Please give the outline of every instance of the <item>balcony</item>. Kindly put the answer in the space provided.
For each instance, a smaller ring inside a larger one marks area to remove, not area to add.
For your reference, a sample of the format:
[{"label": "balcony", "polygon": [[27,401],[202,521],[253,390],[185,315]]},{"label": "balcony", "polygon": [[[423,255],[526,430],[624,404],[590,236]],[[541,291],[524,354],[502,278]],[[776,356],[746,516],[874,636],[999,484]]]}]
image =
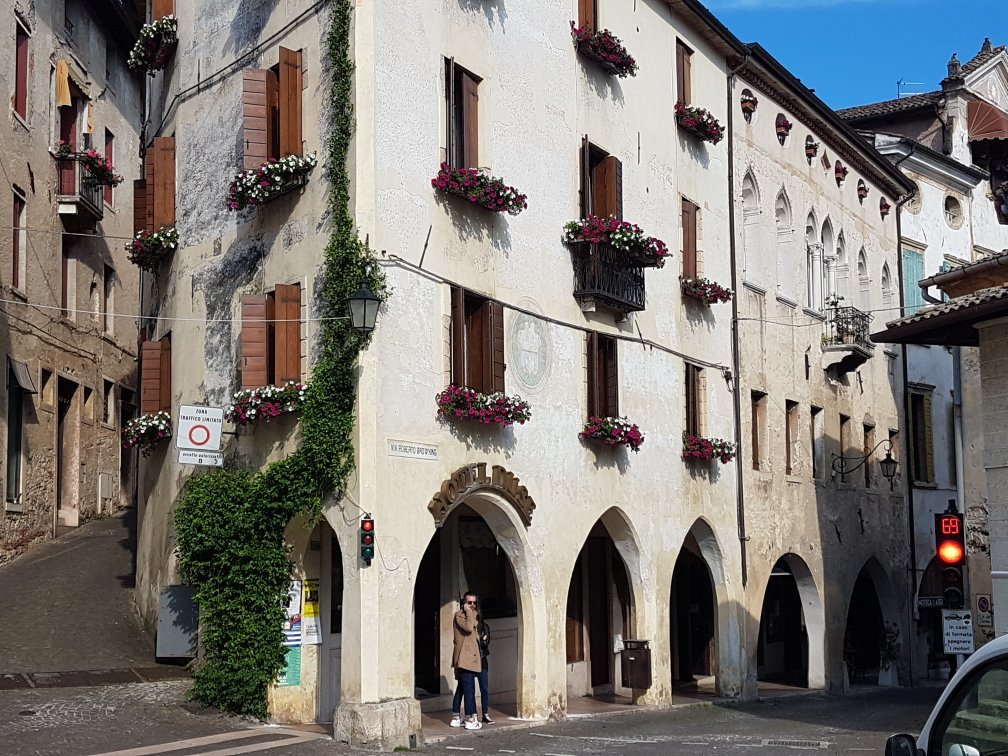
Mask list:
[{"label": "balcony", "polygon": [[57,205],[58,212],[66,220],[74,219],[81,225],[90,226],[103,219],[103,201],[104,185],[98,181],[91,167],[71,157],[57,159],[58,182]]},{"label": "balcony", "polygon": [[627,266],[627,256],[605,244],[581,244],[572,246],[572,257],[575,281],[574,296],[580,303],[583,311],[594,311],[599,305],[623,315],[645,309],[645,279],[643,266]]},{"label": "balcony", "polygon": [[832,370],[839,376],[852,371],[867,361],[873,354],[874,346],[869,337],[869,328],[872,316],[853,307],[836,307],[828,309],[826,313],[825,332],[822,338],[823,369]]}]

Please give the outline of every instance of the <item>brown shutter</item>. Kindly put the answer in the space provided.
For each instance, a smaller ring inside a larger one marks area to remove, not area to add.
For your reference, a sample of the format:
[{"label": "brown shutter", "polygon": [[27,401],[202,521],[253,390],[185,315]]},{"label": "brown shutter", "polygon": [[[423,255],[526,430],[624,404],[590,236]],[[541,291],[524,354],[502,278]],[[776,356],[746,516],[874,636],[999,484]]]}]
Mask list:
[{"label": "brown shutter", "polygon": [[614,196],[614,214],[617,219],[623,220],[623,194],[622,165],[621,161],[614,156],[610,156],[608,159],[612,161],[613,166],[610,172],[614,186],[613,188]]},{"label": "brown shutter", "polygon": [[605,349],[603,354],[605,375],[605,401],[606,415],[614,417],[619,417],[618,396],[618,353],[617,342],[614,338],[605,337],[604,342]]},{"label": "brown shutter", "polygon": [[279,66],[280,70],[279,85],[280,156],[293,155],[302,155],[302,85],[301,52],[280,47]]},{"label": "brown shutter", "polygon": [[267,160],[277,159],[281,157],[281,120],[279,83],[277,74],[272,69],[266,71],[266,156]]},{"label": "brown shutter", "polygon": [[466,384],[465,363],[465,327],[466,323],[463,291],[460,287],[451,286],[451,382],[458,387]]},{"label": "brown shutter", "polygon": [[244,69],[243,74],[243,115],[244,169],[255,169],[267,160],[267,71],[260,69]]},{"label": "brown shutter", "polygon": [[622,169],[621,162],[614,156],[610,155],[601,161],[592,171],[592,191],[595,214],[604,217],[614,216],[622,219]]},{"label": "brown shutter", "polygon": [[489,359],[488,341],[485,337],[484,320],[484,300],[466,293],[465,300],[466,322],[465,351],[466,377],[466,385],[480,392],[487,392],[489,386],[485,382],[489,374],[484,367],[485,358]]},{"label": "brown shutter", "polygon": [[462,75],[463,90],[462,109],[463,131],[463,168],[475,168],[479,166],[478,153],[478,81],[464,71]]},{"label": "brown shutter", "polygon": [[683,278],[696,278],[697,272],[696,233],[696,206],[687,199],[682,199],[682,230]]},{"label": "brown shutter", "polygon": [[152,149],[148,153],[146,160],[145,171],[145,186],[144,211],[144,226],[148,232],[154,232],[154,205],[153,196],[155,168]]},{"label": "brown shutter", "polygon": [[922,396],[923,404],[923,414],[924,426],[923,430],[924,440],[925,466],[925,482],[931,483],[935,483],[935,473],[932,416],[932,395],[929,393]]},{"label": "brown shutter", "polygon": [[152,216],[152,231],[158,230],[163,226],[171,227],[175,225],[175,137],[158,137],[153,140],[150,162],[151,169],[147,179],[151,179],[148,216]]},{"label": "brown shutter", "polygon": [[491,355],[492,377],[491,390],[495,392],[505,392],[505,374],[504,327],[503,304],[494,302],[489,304],[490,325]]},{"label": "brown shutter", "polygon": [[161,408],[161,362],[162,348],[158,341],[144,341],[141,346],[141,367],[140,408],[141,414],[152,414],[158,412]]},{"label": "brown shutter", "polygon": [[578,17],[579,27],[587,30],[595,31],[596,25],[596,0],[578,0]]},{"label": "brown shutter", "polygon": [[268,332],[268,299],[266,295],[243,295],[241,299],[241,389],[257,388],[269,384],[268,367],[270,363],[270,356]]},{"label": "brown shutter", "polygon": [[169,15],[174,15],[175,11],[175,0],[152,0],[152,19],[157,20]]},{"label": "brown shutter", "polygon": [[30,38],[24,29],[15,21],[16,37],[15,84],[14,99],[13,103],[15,111],[23,118],[27,118],[27,95],[29,83],[29,52]]},{"label": "brown shutter", "polygon": [[580,195],[581,207],[581,218],[586,217],[592,213],[591,179],[590,156],[590,144],[588,135],[584,135],[582,140],[581,155]]},{"label": "brown shutter", "polygon": [[598,399],[599,388],[598,359],[598,334],[591,330],[587,335],[587,357],[586,361],[587,375],[587,411],[588,417],[596,417],[602,414]]},{"label": "brown shutter", "polygon": [[479,363],[481,378],[481,385],[480,390],[485,393],[491,393],[495,390],[495,376],[494,365],[496,356],[494,342],[494,303],[488,300],[484,300],[479,309],[480,332],[476,341],[472,342],[480,344],[481,357]]},{"label": "brown shutter", "polygon": [[146,188],[147,184],[145,179],[134,180],[133,199],[134,208],[133,217],[133,224],[134,234],[142,230],[147,229],[147,192]]},{"label": "brown shutter", "polygon": [[692,365],[686,362],[685,369],[685,400],[686,432],[693,435],[699,435],[698,424],[698,402],[697,369]]},{"label": "brown shutter", "polygon": [[157,342],[160,346],[160,409],[170,411],[172,406],[172,393],[171,370],[172,365],[171,356],[171,338],[170,334],[166,334]]},{"label": "brown shutter", "polygon": [[687,47],[681,41],[677,40],[676,45],[676,73],[677,101],[680,101],[688,105],[691,104],[691,50]]},{"label": "brown shutter", "polygon": [[445,58],[446,72],[445,84],[446,124],[446,162],[453,168],[461,167],[456,164],[456,146],[459,136],[456,132],[456,123],[454,107],[455,77],[455,69],[454,58]]},{"label": "brown shutter", "polygon": [[275,311],[276,315],[274,348],[275,366],[274,375],[276,383],[280,385],[289,380],[300,381],[301,375],[301,331],[300,327],[301,289],[299,284],[278,284],[275,288]]}]

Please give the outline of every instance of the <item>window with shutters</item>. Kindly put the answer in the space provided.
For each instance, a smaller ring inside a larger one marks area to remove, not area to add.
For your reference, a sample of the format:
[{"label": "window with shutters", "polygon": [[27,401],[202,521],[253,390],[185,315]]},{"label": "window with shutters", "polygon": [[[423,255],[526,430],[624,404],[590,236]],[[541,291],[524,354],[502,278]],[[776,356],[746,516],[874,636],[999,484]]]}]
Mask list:
[{"label": "window with shutters", "polygon": [[479,154],[478,145],[479,139],[478,118],[479,104],[478,87],[480,79],[472,73],[455,63],[454,58],[450,58],[445,60],[446,162],[452,169],[479,168]]},{"label": "window with shutters", "polygon": [[765,458],[766,442],[766,420],[767,398],[766,393],[759,391],[751,391],[751,447],[752,469],[757,471],[767,469],[767,462]]},{"label": "window with shutters", "polygon": [[61,234],[60,254],[61,276],[61,286],[60,305],[61,315],[66,318],[74,319],[76,314],[76,261],[73,254],[72,243],[67,236]]},{"label": "window with shutters", "polygon": [[618,355],[617,340],[609,336],[590,331],[587,335],[587,417],[619,417],[618,390]]},{"label": "window with shutters", "polygon": [[451,382],[457,386],[466,386],[485,394],[504,391],[504,374],[505,370],[504,345],[503,306],[457,286],[451,288]]},{"label": "window with shutters", "polygon": [[702,436],[704,431],[704,423],[703,418],[705,403],[705,381],[702,367],[689,363],[685,363],[685,433],[694,436]]},{"label": "window with shutters", "polygon": [[12,196],[13,203],[12,232],[12,257],[11,284],[13,288],[24,291],[25,287],[24,277],[26,264],[27,244],[26,196],[19,187],[14,186]]},{"label": "window with shutters", "polygon": [[920,389],[910,390],[910,421],[912,464],[911,473],[915,484],[922,485],[934,485],[935,480],[932,423],[932,392]]},{"label": "window with shutters", "polygon": [[[157,341],[149,340],[143,342],[141,346],[141,364],[140,409],[142,414],[153,414],[163,410],[171,412],[172,403],[171,374],[171,336],[170,332]],[[128,422],[127,413],[123,412],[121,422]]]},{"label": "window with shutters", "polygon": [[14,97],[12,102],[14,111],[22,120],[27,121],[27,107],[30,35],[18,18],[15,23],[16,32],[15,57],[15,86]]},{"label": "window with shutters", "polygon": [[681,203],[681,228],[682,250],[682,278],[687,279],[697,279],[701,274],[697,244],[698,214],[699,210],[698,205],[683,197]]},{"label": "window with shutters", "polygon": [[691,78],[691,63],[693,52],[690,48],[681,41],[677,39],[676,44],[676,85],[677,101],[688,105],[691,104],[692,93]]},{"label": "window with shutters", "polygon": [[903,316],[909,316],[915,314],[924,304],[923,295],[918,283],[924,276],[924,259],[921,251],[909,248],[904,248],[902,253],[904,292],[904,305]]},{"label": "window with shutters", "polygon": [[265,294],[243,295],[241,302],[241,389],[249,389],[301,380],[301,284],[278,284],[273,291]]},{"label": "window with shutters", "polygon": [[11,364],[8,359],[7,384],[7,413],[6,482],[6,502],[16,505],[20,503],[22,492],[22,473],[24,452],[23,443],[24,413],[24,402],[25,394]]},{"label": "window with shutters", "polygon": [[176,221],[176,207],[175,198],[176,184],[175,137],[155,137],[146,156],[145,178],[134,181],[134,232],[145,230],[151,233],[158,231],[163,227],[174,228]]},{"label": "window with shutters", "polygon": [[259,168],[265,162],[290,155],[302,156],[303,152],[302,135],[302,100],[303,78],[301,51],[280,47],[278,64],[269,69],[244,69],[243,74],[243,131],[244,153],[243,166],[246,170]]},{"label": "window with shutters", "polygon": [[598,25],[598,0],[578,0],[578,27],[592,32],[597,31]]},{"label": "window with shutters", "polygon": [[591,143],[587,135],[582,138],[581,157],[581,169],[580,202],[582,217],[593,215],[605,218],[610,216],[623,219],[622,165],[620,160],[599,147]]}]

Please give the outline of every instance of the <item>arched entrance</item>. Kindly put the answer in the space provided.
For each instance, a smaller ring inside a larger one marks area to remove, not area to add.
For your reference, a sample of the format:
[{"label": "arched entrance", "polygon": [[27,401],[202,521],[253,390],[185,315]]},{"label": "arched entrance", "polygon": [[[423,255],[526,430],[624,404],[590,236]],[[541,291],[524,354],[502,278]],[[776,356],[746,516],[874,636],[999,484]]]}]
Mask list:
[{"label": "arched entrance", "polygon": [[672,578],[670,601],[670,639],[672,680],[673,687],[715,694],[717,689],[715,683],[718,670],[717,617],[717,600],[711,571],[703,557],[695,536],[690,531],[677,558]]},{"label": "arched entrance", "polygon": [[814,688],[825,686],[824,634],[825,630],[824,613],[817,586],[806,564],[794,554],[787,554],[776,562],[769,577],[762,603],[757,648],[757,681]]},{"label": "arched entrance", "polygon": [[850,684],[877,683],[880,655],[880,646],[885,630],[882,610],[874,583],[866,570],[862,569],[857,578],[850,598],[844,635],[843,656],[847,668]]},{"label": "arched entrance", "polygon": [[636,544],[625,518],[616,509],[611,509],[595,523],[575,561],[568,589],[566,619],[567,697],[587,696],[610,697],[615,695],[629,697],[633,692],[622,685],[617,636],[623,639],[635,638],[635,604],[630,575],[639,575]]}]

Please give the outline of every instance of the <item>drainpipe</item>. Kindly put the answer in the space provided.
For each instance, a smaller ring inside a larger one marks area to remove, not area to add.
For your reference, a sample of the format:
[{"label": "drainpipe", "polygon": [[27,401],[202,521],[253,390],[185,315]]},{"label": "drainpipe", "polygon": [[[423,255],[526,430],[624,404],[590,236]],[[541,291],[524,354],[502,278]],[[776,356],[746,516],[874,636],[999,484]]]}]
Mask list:
[{"label": "drainpipe", "polygon": [[735,376],[734,409],[735,440],[737,452],[735,462],[737,480],[736,493],[738,538],[740,543],[740,561],[743,590],[747,584],[747,556],[746,545],[748,538],[746,531],[744,497],[743,469],[741,449],[741,385],[739,352],[738,287],[734,194],[733,122],[733,81],[737,72],[747,65],[750,55],[747,50],[741,63],[736,67],[728,71],[726,78],[727,119],[726,124],[727,141],[728,191],[728,210],[731,276],[732,291],[736,293],[732,300],[732,368]]}]

